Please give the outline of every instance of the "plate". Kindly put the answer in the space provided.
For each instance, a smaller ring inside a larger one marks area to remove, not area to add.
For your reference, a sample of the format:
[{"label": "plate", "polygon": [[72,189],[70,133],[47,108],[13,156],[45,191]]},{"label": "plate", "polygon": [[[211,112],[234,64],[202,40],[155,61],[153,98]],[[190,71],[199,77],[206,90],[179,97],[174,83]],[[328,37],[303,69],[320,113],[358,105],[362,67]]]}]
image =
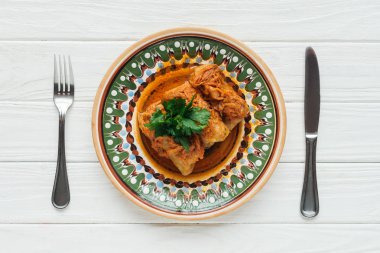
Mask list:
[{"label": "plate", "polygon": [[[212,30],[200,28],[178,28],[164,31],[152,35],[136,43],[123,52],[108,70],[100,85],[94,103],[92,124],[94,145],[99,160],[105,172],[115,186],[136,204],[154,213],[171,218],[190,220],[210,218],[227,212],[238,207],[257,193],[269,179],[278,163],[284,145],[286,129],[286,117],[284,101],[279,86],[270,70],[257,54],[238,41],[228,36]],[[218,166],[186,176],[167,169],[155,161],[141,142],[141,138],[137,124],[137,111],[141,98],[153,89],[153,83],[158,76],[204,64],[218,64],[227,79],[234,83],[235,89],[246,101],[251,112],[238,127],[236,141],[227,157],[223,158]]]}]

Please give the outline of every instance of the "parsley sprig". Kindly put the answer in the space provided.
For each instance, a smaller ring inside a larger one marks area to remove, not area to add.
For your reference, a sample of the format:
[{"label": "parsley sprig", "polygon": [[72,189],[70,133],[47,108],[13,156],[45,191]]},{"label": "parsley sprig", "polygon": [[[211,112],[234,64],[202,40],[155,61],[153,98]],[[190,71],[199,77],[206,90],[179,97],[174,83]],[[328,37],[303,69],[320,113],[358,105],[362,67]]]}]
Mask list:
[{"label": "parsley sprig", "polygon": [[187,105],[185,99],[180,98],[176,98],[163,102],[165,113],[158,109],[152,114],[152,115],[149,123],[144,125],[155,132],[155,137],[164,136],[172,136],[177,143],[183,146],[186,151],[188,151],[190,146],[190,137],[194,134],[199,134],[208,124],[210,116],[210,112],[208,110],[197,107],[193,107],[194,95],[189,103]]}]

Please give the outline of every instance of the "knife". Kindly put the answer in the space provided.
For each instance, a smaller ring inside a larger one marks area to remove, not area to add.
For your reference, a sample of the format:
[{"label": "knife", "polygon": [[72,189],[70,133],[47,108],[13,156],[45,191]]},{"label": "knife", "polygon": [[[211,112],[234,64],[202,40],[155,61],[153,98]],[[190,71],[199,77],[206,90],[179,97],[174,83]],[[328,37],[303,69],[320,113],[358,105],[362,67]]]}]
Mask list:
[{"label": "knife", "polygon": [[304,114],[305,126],[306,148],[305,170],[303,188],[302,193],[300,210],[302,215],[308,218],[316,217],[319,212],[319,204],[316,169],[316,150],[317,142],[320,107],[320,87],[319,70],[317,58],[313,48],[307,47],[305,55],[305,91]]}]

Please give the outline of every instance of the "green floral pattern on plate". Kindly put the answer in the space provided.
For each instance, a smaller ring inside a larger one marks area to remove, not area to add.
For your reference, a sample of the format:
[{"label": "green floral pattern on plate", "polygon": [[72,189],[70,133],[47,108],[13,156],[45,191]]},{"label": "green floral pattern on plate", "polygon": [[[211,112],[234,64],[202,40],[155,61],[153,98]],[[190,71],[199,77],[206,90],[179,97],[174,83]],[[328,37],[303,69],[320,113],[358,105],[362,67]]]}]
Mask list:
[{"label": "green floral pattern on plate", "polygon": [[[148,203],[164,211],[171,212],[189,213],[193,214],[217,209],[232,201],[251,187],[265,167],[270,157],[276,132],[276,114],[271,92],[261,74],[253,64],[244,56],[233,48],[221,42],[199,37],[182,36],[163,40],[145,48],[130,58],[115,77],[108,91],[104,105],[102,117],[102,135],[107,157],[119,177],[143,202]],[[147,164],[134,140],[131,121],[133,114],[137,112],[134,108],[143,89],[149,84],[150,77],[165,67],[192,64],[210,64],[213,63],[219,65],[225,75],[237,85],[244,96],[251,113],[246,119],[246,126],[244,130],[248,139],[242,147],[244,152],[237,156],[236,160],[230,163],[219,177],[205,183],[199,182],[191,184],[182,182],[175,182],[158,177],[153,168]]]}]

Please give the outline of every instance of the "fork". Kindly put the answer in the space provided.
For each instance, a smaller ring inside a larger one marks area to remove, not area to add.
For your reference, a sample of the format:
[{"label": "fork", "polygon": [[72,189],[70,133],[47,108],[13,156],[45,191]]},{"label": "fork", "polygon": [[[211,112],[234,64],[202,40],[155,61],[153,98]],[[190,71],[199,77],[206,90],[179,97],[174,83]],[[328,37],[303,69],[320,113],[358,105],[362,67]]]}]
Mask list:
[{"label": "fork", "polygon": [[70,56],[69,55],[66,62],[66,56],[58,56],[58,65],[59,69],[57,69],[57,62],[55,54],[54,57],[54,92],[53,99],[59,113],[59,135],[58,154],[56,172],[53,190],[52,193],[52,202],[53,206],[59,209],[66,208],[70,201],[70,195],[69,186],[66,163],[65,148],[65,119],[67,111],[73,103],[74,99],[74,80]]}]

